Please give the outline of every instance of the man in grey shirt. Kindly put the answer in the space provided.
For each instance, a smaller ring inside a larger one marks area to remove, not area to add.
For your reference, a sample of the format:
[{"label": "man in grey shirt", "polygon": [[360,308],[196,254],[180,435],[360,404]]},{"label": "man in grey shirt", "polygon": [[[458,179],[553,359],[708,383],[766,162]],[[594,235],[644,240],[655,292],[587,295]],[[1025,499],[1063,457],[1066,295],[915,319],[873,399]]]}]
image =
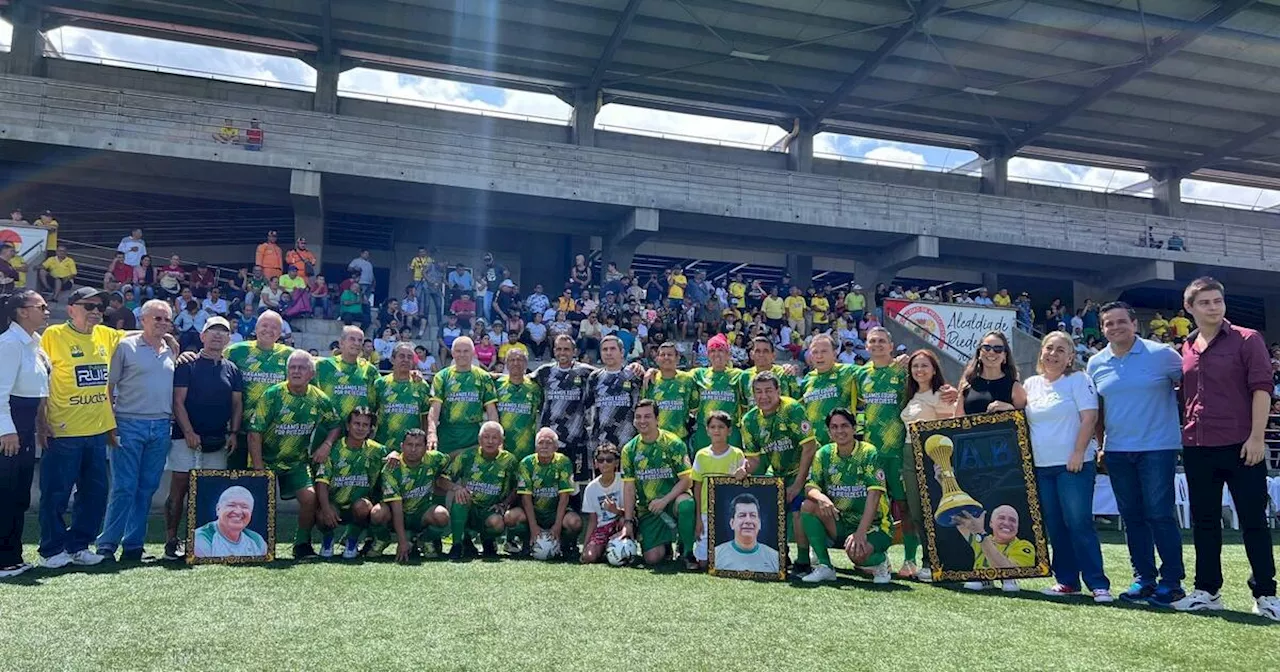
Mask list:
[{"label": "man in grey shirt", "polygon": [[356,270],[360,272],[358,280],[361,287],[362,291],[366,296],[372,293],[374,286],[374,268],[370,261],[370,251],[366,249],[362,249],[358,257],[354,258],[348,265],[348,270]]},{"label": "man in grey shirt", "polygon": [[153,299],[142,306],[141,313],[142,331],[122,338],[114,353],[109,368],[108,397],[113,399],[117,425],[115,436],[109,439],[110,453],[111,487],[104,527],[97,541],[97,552],[109,561],[114,560],[116,548],[122,548],[121,561],[144,561],[143,546],[151,500],[159,484],[170,448],[173,379],[177,354],[165,337],[171,331],[173,315],[167,302]]}]

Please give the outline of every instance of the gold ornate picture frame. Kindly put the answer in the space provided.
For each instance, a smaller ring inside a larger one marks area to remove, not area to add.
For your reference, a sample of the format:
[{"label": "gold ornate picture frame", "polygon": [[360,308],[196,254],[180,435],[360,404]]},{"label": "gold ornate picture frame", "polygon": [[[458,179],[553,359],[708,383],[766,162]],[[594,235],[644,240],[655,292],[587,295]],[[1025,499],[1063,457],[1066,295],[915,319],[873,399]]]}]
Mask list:
[{"label": "gold ornate picture frame", "polygon": [[[273,562],[276,543],[276,475],[270,471],[240,470],[193,470],[191,474],[188,498],[186,563],[191,564],[246,564]],[[249,493],[251,501],[245,501],[243,495],[237,498],[242,504],[247,503],[252,511],[251,519],[242,532],[248,550],[265,552],[248,554],[212,554],[210,550],[226,548],[228,544],[211,544],[209,539],[220,534],[218,504],[225,492],[234,487],[242,488]],[[202,552],[197,552],[198,544]]]},{"label": "gold ornate picture frame", "polygon": [[[768,477],[748,477],[740,480],[732,477],[716,476],[707,479],[707,523],[706,527],[708,571],[711,576],[770,581],[785,581],[787,577],[787,536],[788,510],[783,479]],[[737,545],[736,536],[732,533],[731,520],[738,505],[755,503],[759,523],[756,536],[756,546],[746,552]]]}]

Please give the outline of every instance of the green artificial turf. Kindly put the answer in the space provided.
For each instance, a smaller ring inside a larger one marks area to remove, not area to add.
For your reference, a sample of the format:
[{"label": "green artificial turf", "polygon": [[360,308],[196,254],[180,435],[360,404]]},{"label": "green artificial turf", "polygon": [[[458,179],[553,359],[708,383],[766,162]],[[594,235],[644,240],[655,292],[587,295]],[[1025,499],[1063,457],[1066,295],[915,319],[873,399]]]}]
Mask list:
[{"label": "green artificial turf", "polygon": [[[704,576],[671,569],[617,568],[505,559],[462,563],[436,561],[400,566],[390,561],[281,561],[265,566],[115,565],[87,570],[34,571],[0,585],[0,669],[6,670],[665,670],[890,670],[895,672],[945,670],[1233,670],[1280,670],[1280,626],[1249,614],[1248,567],[1238,538],[1231,537],[1224,551],[1226,612],[1209,615],[1175,613],[1127,605],[1097,606],[1084,598],[1058,601],[1035,593],[1049,580],[1023,581],[1026,591],[1015,596],[901,582],[879,587],[843,571],[839,584],[757,583]],[[1118,534],[1104,534],[1106,566],[1118,592],[1128,584],[1128,555]]]}]

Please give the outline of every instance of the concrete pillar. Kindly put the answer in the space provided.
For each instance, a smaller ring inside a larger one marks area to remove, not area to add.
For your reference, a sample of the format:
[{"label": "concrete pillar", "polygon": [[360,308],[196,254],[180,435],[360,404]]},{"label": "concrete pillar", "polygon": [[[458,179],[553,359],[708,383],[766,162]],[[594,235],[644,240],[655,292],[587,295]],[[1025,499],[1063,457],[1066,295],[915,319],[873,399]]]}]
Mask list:
[{"label": "concrete pillar", "polygon": [[315,67],[317,74],[316,89],[313,100],[313,111],[330,114],[338,114],[338,81],[342,70],[339,56],[335,54],[320,54],[316,60]]},{"label": "concrete pillar", "polygon": [[658,232],[660,215],[658,210],[651,208],[634,208],[622,221],[618,222],[613,233],[602,242],[602,270],[610,262],[614,262],[620,271],[625,273],[628,271],[638,246]]},{"label": "concrete pillar", "polygon": [[1085,299],[1091,299],[1098,305],[1116,300],[1120,297],[1123,290],[1119,288],[1105,287],[1081,281],[1073,281],[1073,311],[1084,307]]},{"label": "concrete pillar", "polygon": [[1002,148],[990,148],[987,155],[983,157],[981,168],[981,193],[990,195],[1003,196],[1007,193],[1009,152]]},{"label": "concrete pillar", "polygon": [[809,173],[813,172],[814,137],[816,133],[816,129],[812,124],[802,123],[798,129],[798,133],[787,146],[787,161],[788,169],[796,172]]},{"label": "concrete pillar", "polygon": [[998,274],[989,272],[982,272],[982,283],[988,290],[989,296],[992,295],[999,290],[999,279]]},{"label": "concrete pillar", "polygon": [[1153,213],[1159,215],[1173,217],[1181,217],[1181,178],[1172,168],[1159,168],[1148,171],[1153,180]]},{"label": "concrete pillar", "polygon": [[787,265],[786,271],[791,276],[793,286],[806,290],[811,286],[813,277],[813,257],[809,255],[804,255],[788,253],[786,257]]},{"label": "concrete pillar", "polygon": [[579,89],[574,91],[573,104],[573,110],[570,121],[571,129],[571,137],[573,144],[584,146],[595,146],[595,124],[600,105],[599,92]]},{"label": "concrete pillar", "polygon": [[17,0],[10,13],[12,24],[12,34],[10,52],[8,58],[8,73],[14,75],[39,77],[44,75],[44,39],[41,31],[43,21],[42,0]]},{"label": "concrete pillar", "polygon": [[[325,222],[321,173],[313,171],[299,170],[292,170],[290,187],[295,219],[295,237],[306,237],[308,249],[314,253],[317,259],[317,266],[322,267],[324,262]],[[289,246],[282,240],[282,246]]]}]

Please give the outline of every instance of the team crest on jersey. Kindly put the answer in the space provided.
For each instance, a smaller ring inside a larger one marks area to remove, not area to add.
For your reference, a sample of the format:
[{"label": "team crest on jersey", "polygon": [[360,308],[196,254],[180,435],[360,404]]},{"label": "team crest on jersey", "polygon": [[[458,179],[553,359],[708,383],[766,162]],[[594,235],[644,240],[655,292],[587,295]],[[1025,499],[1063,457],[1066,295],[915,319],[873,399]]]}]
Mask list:
[{"label": "team crest on jersey", "polygon": [[84,356],[83,350],[77,345],[72,344],[70,348],[70,356],[78,358]]},{"label": "team crest on jersey", "polygon": [[800,427],[802,433],[807,434],[811,432],[812,428],[811,422],[805,421],[801,422]]},{"label": "team crest on jersey", "polygon": [[881,469],[877,469],[875,474],[878,481],[885,481],[885,472]]}]

